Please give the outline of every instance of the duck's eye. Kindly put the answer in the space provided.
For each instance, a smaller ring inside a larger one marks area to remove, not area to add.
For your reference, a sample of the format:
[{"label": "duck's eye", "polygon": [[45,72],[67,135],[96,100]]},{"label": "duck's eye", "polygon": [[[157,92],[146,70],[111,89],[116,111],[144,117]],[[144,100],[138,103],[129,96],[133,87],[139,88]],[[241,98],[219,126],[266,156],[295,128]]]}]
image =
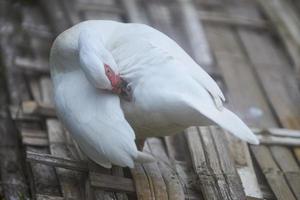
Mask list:
[{"label": "duck's eye", "polygon": [[112,71],[109,66],[110,65],[104,64],[105,72],[107,75],[111,75],[112,73]]}]

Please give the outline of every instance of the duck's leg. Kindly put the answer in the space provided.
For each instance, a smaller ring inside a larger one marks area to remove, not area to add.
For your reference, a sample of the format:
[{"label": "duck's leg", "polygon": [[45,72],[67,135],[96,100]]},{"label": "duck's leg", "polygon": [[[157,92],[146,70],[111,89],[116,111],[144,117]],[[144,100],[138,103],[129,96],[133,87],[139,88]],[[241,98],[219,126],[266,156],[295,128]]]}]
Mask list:
[{"label": "duck's leg", "polygon": [[136,144],[139,151],[143,151],[144,146],[146,139],[136,139]]}]

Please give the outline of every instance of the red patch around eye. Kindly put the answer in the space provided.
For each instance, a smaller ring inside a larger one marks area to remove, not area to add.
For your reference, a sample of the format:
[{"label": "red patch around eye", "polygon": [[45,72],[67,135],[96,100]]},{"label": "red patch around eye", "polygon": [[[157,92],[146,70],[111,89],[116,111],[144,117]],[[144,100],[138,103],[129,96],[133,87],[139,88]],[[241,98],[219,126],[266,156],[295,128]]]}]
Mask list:
[{"label": "red patch around eye", "polygon": [[110,71],[111,71],[111,69],[109,65],[105,64],[104,63],[105,73],[106,73]]},{"label": "red patch around eye", "polygon": [[117,90],[115,91],[119,90],[119,86],[121,81],[119,76],[115,74],[115,72],[111,69],[109,65],[105,64],[104,63],[105,73],[106,75],[110,81],[111,84],[113,88],[113,90]]}]

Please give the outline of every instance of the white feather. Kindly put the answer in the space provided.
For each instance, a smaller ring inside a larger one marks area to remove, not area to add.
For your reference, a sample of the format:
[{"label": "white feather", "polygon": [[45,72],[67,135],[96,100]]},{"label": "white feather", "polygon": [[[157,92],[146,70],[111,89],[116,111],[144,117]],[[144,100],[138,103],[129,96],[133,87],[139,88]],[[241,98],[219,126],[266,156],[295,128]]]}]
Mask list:
[{"label": "white feather", "polygon": [[[156,160],[150,155],[137,151],[135,143],[135,135],[139,138],[168,135],[177,133],[190,126],[217,124],[238,137],[256,145],[258,140],[245,124],[234,114],[221,105],[225,98],[215,81],[187,54],[170,38],[158,31],[145,25],[135,24],[126,24],[109,21],[88,21],[79,24],[62,33],[56,40],[52,48],[50,58],[51,72],[55,88],[55,98],[58,115],[66,127],[72,134],[85,153],[96,162],[105,167],[111,167],[112,164],[133,167],[135,162],[147,162]],[[109,92],[98,88],[107,88],[107,79],[105,85],[101,79],[105,78],[103,70],[96,71],[100,61],[105,62],[109,61],[122,78],[129,82],[133,91],[133,101],[128,102]],[[79,37],[85,50],[79,60],[80,47],[78,45]],[[89,62],[90,55],[96,55],[99,62]],[[93,32],[85,44],[85,31],[88,33]],[[95,40],[97,45],[89,42],[99,35]],[[93,68],[82,70],[82,67]],[[96,74],[88,74],[92,72]]]},{"label": "white feather", "polygon": [[134,160],[137,156],[138,152],[135,143],[135,135],[132,129],[125,119],[120,106],[120,101],[118,96],[112,94],[95,88],[86,80],[82,72],[78,71],[66,74],[55,94],[55,100],[59,116],[75,138],[83,150],[95,161],[103,166],[110,167],[112,163],[122,166],[134,166]]}]

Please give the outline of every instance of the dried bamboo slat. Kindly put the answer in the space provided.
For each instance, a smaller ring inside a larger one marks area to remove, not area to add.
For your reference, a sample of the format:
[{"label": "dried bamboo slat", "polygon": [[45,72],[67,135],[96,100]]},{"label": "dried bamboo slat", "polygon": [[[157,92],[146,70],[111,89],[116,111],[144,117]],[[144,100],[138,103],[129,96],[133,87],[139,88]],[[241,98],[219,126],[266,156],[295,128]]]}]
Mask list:
[{"label": "dried bamboo slat", "polygon": [[77,5],[78,5],[76,1],[74,0],[62,0],[61,2],[61,6],[69,20],[71,25],[74,25],[82,21],[79,16],[78,14]]},{"label": "dried bamboo slat", "polygon": [[[49,166],[39,163],[28,163],[28,167],[27,171],[29,174],[29,180],[31,183],[31,188],[30,186],[31,192],[33,197],[36,198],[36,195],[40,194],[43,195],[48,195],[61,196],[59,185],[55,171],[53,167]],[[41,147],[37,148],[33,146],[27,146],[25,151],[30,151],[32,152],[46,154],[50,152],[45,148],[41,148]]]},{"label": "dried bamboo slat", "polygon": [[[284,53],[280,50],[279,46],[274,43],[268,35],[259,35],[255,33],[250,32],[241,36],[246,48],[247,52],[265,90],[268,98],[279,119],[281,124],[286,128],[294,129],[298,129],[300,126],[300,110],[297,106],[297,104],[300,100],[300,95],[299,91],[297,87],[297,83],[295,75],[289,67],[288,59],[284,55]],[[295,150],[296,154],[298,160],[300,160],[300,155],[299,150]],[[265,53],[261,54],[257,49],[259,49]]]},{"label": "dried bamboo slat", "polygon": [[29,115],[33,114],[46,117],[56,117],[56,113],[54,107],[48,103],[40,103],[33,101],[25,101],[23,102],[22,103],[22,109],[23,113]]},{"label": "dried bamboo slat", "polygon": [[[117,189],[112,189],[113,187],[112,183],[110,180],[110,179],[114,179],[114,177],[106,179],[109,180],[107,183],[102,184],[102,186],[101,188],[99,187],[101,182],[102,181],[105,180],[97,177],[91,177],[93,176],[97,176],[99,172],[101,177],[102,173],[105,177],[109,177],[111,173],[111,169],[107,169],[100,166],[90,160],[88,160],[89,177],[89,181],[90,193],[94,195],[90,197],[93,198],[101,200],[109,200],[116,197],[117,197],[115,192],[109,192]],[[128,180],[126,178],[124,182],[128,184]],[[116,184],[116,187],[120,189],[120,185]],[[103,189],[109,189],[110,191],[105,190]],[[101,181],[95,181],[95,180],[99,180],[101,179]],[[96,186],[97,187],[92,187],[92,186]],[[131,184],[130,182],[129,185]]]},{"label": "dried bamboo slat", "polygon": [[[33,180],[30,180],[31,184],[32,195],[37,198],[37,195],[41,194],[42,195],[49,195],[47,194],[56,195],[60,195],[59,184],[55,173],[54,168],[38,163],[29,163],[28,166],[28,171],[31,175],[29,178]],[[37,153],[47,153],[49,152],[48,147],[42,146],[38,148],[36,148],[36,144],[32,146],[30,145],[26,147],[26,150],[31,151],[33,151]],[[39,96],[43,96],[40,93]],[[34,134],[35,136],[38,134]],[[37,133],[36,130],[35,133]]]},{"label": "dried bamboo slat", "polygon": [[38,194],[37,196],[36,194],[36,200],[65,200],[65,198],[57,196],[43,195]]},{"label": "dried bamboo slat", "polygon": [[283,145],[289,147],[294,147],[299,148],[300,144],[300,139],[293,138],[289,137],[277,137],[266,135],[257,135],[257,137],[259,140],[261,144],[272,145]]},{"label": "dried bamboo slat", "polygon": [[47,134],[45,132],[39,131],[32,129],[33,130],[27,129],[21,129],[21,133],[22,141],[23,145],[36,146],[44,147],[49,145]]},{"label": "dried bamboo slat", "polygon": [[[224,80],[228,90],[229,94],[227,98],[231,109],[238,113],[244,113],[240,115],[248,124],[260,127],[269,126],[274,127],[276,124],[271,111],[260,87],[257,83],[255,73],[254,75],[246,56],[243,53],[239,40],[233,30],[227,27],[219,27],[206,25],[205,28],[209,42],[216,58],[217,63],[223,75]],[[249,174],[255,184],[252,186],[256,186],[248,195],[254,195],[254,197],[261,197],[261,193],[253,169],[252,164],[253,163],[246,159],[249,155],[249,151],[241,144],[235,143],[234,155],[239,154],[235,158],[238,164],[242,163],[238,169],[240,171],[240,175],[247,175],[241,180],[245,180]],[[264,113],[262,115],[256,115],[256,111]],[[245,188],[247,183],[248,182],[243,182]],[[240,153],[242,152],[246,153],[243,155]],[[258,191],[256,195],[254,191]]]},{"label": "dried bamboo slat", "polygon": [[71,26],[71,22],[64,14],[64,12],[60,4],[60,1],[56,0],[50,1],[52,2],[45,0],[39,0],[40,5],[43,10],[46,14],[46,15],[49,20],[51,26],[50,26],[53,31],[55,35],[57,35],[65,30]]},{"label": "dried bamboo slat", "polygon": [[143,9],[140,5],[140,3],[136,0],[121,0],[122,4],[126,12],[127,19],[131,22],[133,23],[137,23],[148,24],[148,21],[146,17],[144,12],[142,12],[142,8]]},{"label": "dried bamboo slat", "polygon": [[[20,195],[27,199],[29,195],[25,176],[23,173],[22,167],[24,167],[22,160],[20,149],[18,146],[18,133],[11,119],[9,111],[8,100],[7,101],[8,95],[4,87],[4,78],[2,73],[0,79],[1,88],[0,89],[0,134],[1,138],[0,147],[0,153],[1,161],[0,159],[1,185],[1,196],[7,200],[16,199],[20,197]],[[0,4],[0,13],[1,11],[0,20],[2,21],[6,21],[7,24],[2,27],[9,28],[4,31],[0,31],[0,37],[1,63],[4,66],[9,70],[14,67],[13,63],[13,59],[15,55],[14,45],[9,38],[9,35],[13,33],[16,29],[16,25],[11,17],[13,15],[8,15],[9,10],[16,12],[12,9],[9,1],[2,1]],[[12,100],[16,103],[16,98]]]},{"label": "dried bamboo slat", "polygon": [[[274,121],[273,116],[269,108],[267,100],[266,100],[259,84],[257,84],[256,77],[251,68],[251,64],[248,62],[248,58],[243,52],[241,45],[234,31],[227,27],[214,27],[206,25],[205,29],[207,37],[211,46],[211,48],[216,58],[217,63],[223,76],[225,82],[229,93],[228,100],[233,111],[237,113],[243,113],[243,115],[239,114],[248,124],[257,127],[276,127],[276,123]],[[263,115],[256,115],[256,110],[258,114],[262,111]]]},{"label": "dried bamboo slat", "polygon": [[[82,192],[84,191],[84,185],[82,185],[82,181],[84,174],[72,171],[68,169],[55,168],[58,175],[58,179],[60,180],[61,189],[63,194],[63,197],[67,198],[78,199],[83,199],[84,194],[83,196]],[[51,154],[55,155],[56,156],[67,158],[69,157],[69,153],[66,146],[65,142],[64,133],[62,128],[58,121],[55,119],[48,119],[46,120],[47,126],[49,139],[50,149]]]},{"label": "dried bamboo slat", "polygon": [[[42,193],[46,193],[59,194],[59,192],[57,189],[57,183],[53,174],[50,168],[46,166],[42,166],[38,164],[30,165],[32,164],[28,165],[28,173],[32,176],[29,176],[29,180],[30,184],[36,188],[36,190],[31,189],[31,194],[35,196],[35,191],[38,190]],[[30,95],[29,94],[26,82],[22,73],[18,70],[17,70],[13,64],[5,63],[6,70],[8,71],[7,75],[7,79],[9,87],[10,96],[12,101],[10,103],[16,106],[23,100],[28,100]],[[16,53],[10,49],[11,45],[16,43],[14,42],[10,42],[9,45],[5,45],[5,50],[1,53],[9,52]],[[1,160],[6,161],[6,158],[12,159],[15,157],[12,155],[8,155],[7,151]],[[10,54],[11,56],[5,54],[4,58],[9,59],[17,55]],[[22,174],[15,178],[15,182],[22,178]],[[14,187],[14,191],[22,194],[17,187]],[[40,149],[30,148],[36,151],[43,151],[46,149]],[[15,12],[15,10],[8,9],[6,11]],[[14,199],[20,198],[19,194]],[[44,174],[40,173],[41,171],[45,171]],[[22,164],[18,164],[17,166],[22,166]],[[10,173],[2,173],[5,174],[10,175]],[[24,197],[27,196],[24,192]],[[10,199],[8,196],[5,198]],[[11,14],[6,16],[12,16]],[[6,37],[2,37],[3,40]],[[9,134],[12,136],[14,134]],[[17,159],[20,161],[22,159]],[[13,60],[10,61],[13,63]],[[31,147],[26,147],[29,148]]]},{"label": "dried bamboo slat", "polygon": [[267,147],[263,146],[254,146],[251,148],[267,180],[275,195],[278,200],[286,200],[284,199],[294,200],[296,199],[294,195],[290,189],[281,171],[273,159],[270,151]]},{"label": "dried bamboo slat", "polygon": [[300,131],[296,130],[292,130],[283,128],[278,128],[262,129],[252,128],[253,132],[258,135],[257,136],[261,144],[274,144],[287,146],[296,147],[300,145]]},{"label": "dried bamboo slat", "polygon": [[246,198],[241,180],[238,174],[234,164],[233,158],[232,158],[228,147],[228,143],[225,136],[225,132],[219,128],[215,127],[209,127],[210,129],[216,150],[219,157],[218,157],[222,171],[229,189],[230,194],[232,197],[232,199],[242,199]]},{"label": "dried bamboo slat", "polygon": [[24,71],[27,72],[27,71],[32,73],[41,75],[45,74],[49,74],[49,72],[48,63],[43,61],[44,60],[32,60],[27,58],[21,57],[16,57],[15,60],[15,65],[20,68]]},{"label": "dried bamboo slat", "polygon": [[[135,169],[130,170],[136,174],[133,177],[137,174],[139,174],[139,180],[137,181],[142,181],[145,183],[141,183],[145,186],[144,187],[148,185],[149,186],[149,190],[151,194],[152,198],[159,199],[167,199],[168,197],[165,181],[163,179],[163,175],[162,175],[160,170],[158,167],[157,163],[153,162],[155,163],[135,164],[140,166],[139,167],[139,171],[137,172],[136,173]],[[146,142],[146,144],[144,148],[144,151],[150,152],[150,148],[149,143]],[[145,187],[144,190],[148,190]],[[144,172],[141,171],[144,170]]]},{"label": "dried bamboo slat", "polygon": [[18,146],[18,133],[9,115],[7,108],[6,94],[1,86],[0,93],[0,105],[1,103],[0,110],[1,114],[0,119],[0,135],[1,139],[0,146],[0,158],[1,156],[0,164],[1,182],[1,186],[3,193],[4,198],[10,200],[17,199],[21,196],[25,198],[29,196],[28,192],[28,188],[25,177],[22,170],[23,165],[19,147]]},{"label": "dried bamboo slat", "polygon": [[[103,174],[103,170],[96,169],[96,172],[92,170],[89,174],[90,179],[92,187],[95,187],[108,190],[122,192],[131,193],[135,192],[135,188],[131,179],[123,177],[119,175],[113,175]],[[48,154],[40,154],[32,152],[27,152],[27,160],[31,162],[35,162],[61,168],[83,172],[89,172],[91,168],[90,168],[87,161],[80,161],[68,159]],[[98,166],[95,167],[98,168]]]},{"label": "dried bamboo slat", "polygon": [[29,81],[29,86],[31,93],[33,97],[33,100],[39,103],[41,102],[41,97],[40,90],[39,79],[37,78],[31,78]]},{"label": "dried bamboo slat", "polygon": [[162,199],[160,200],[168,199],[168,193],[167,195],[166,185],[163,179],[163,177],[160,171],[156,162],[152,163],[143,164],[143,166],[144,168],[149,181],[149,184],[151,184],[150,188],[151,188],[153,194],[155,199]]},{"label": "dried bamboo slat", "polygon": [[300,168],[293,156],[292,152],[287,148],[282,147],[278,146],[271,146],[270,148],[272,152],[274,158],[276,162],[280,167],[283,173],[288,181],[290,187],[294,194],[296,198],[296,199],[300,199]]},{"label": "dried bamboo slat", "polygon": [[[62,193],[64,198],[79,199],[83,199],[84,195],[83,192],[85,187],[82,183],[83,176],[84,174],[66,169],[56,168],[56,173],[58,174],[58,178],[60,182],[61,188]],[[50,149],[51,154],[62,157],[68,158],[70,154],[67,148],[66,140],[63,128],[57,119],[46,119],[47,130],[49,139]],[[53,106],[53,103],[51,97],[53,97],[52,92],[52,86],[51,82],[49,78],[43,78],[41,80],[42,96],[43,102]]]},{"label": "dried bamboo slat", "polygon": [[[91,5],[85,4],[82,4],[89,7],[91,6],[91,9],[87,10],[83,10],[83,15],[85,20],[93,20],[97,19],[102,20],[107,20],[122,21],[122,18],[123,10],[120,9],[119,6],[116,5],[114,1],[111,1],[111,3],[107,5],[105,4],[91,3]],[[104,8],[105,10],[107,12],[104,12]]]},{"label": "dried bamboo slat", "polygon": [[16,121],[27,122],[40,122],[43,120],[40,117],[36,116],[29,115],[22,112],[22,110],[21,106],[17,106],[11,105],[9,107],[10,114],[12,119]]},{"label": "dried bamboo slat", "polygon": [[84,2],[79,2],[77,6],[77,9],[85,12],[91,12],[96,11],[100,13],[111,14],[119,15],[124,13],[124,11],[118,7],[104,4],[105,3],[93,2],[88,2],[90,3]]},{"label": "dried bamboo slat", "polygon": [[245,199],[245,195],[243,191],[241,182],[237,173],[235,169],[234,164],[230,156],[229,151],[227,146],[226,148],[226,141],[224,135],[222,138],[223,133],[215,128],[206,128],[202,127],[198,130],[196,127],[192,127],[186,130],[186,135],[189,147],[192,157],[194,170],[196,171],[198,176],[199,186],[202,192],[205,199]]},{"label": "dried bamboo slat", "polygon": [[131,173],[135,184],[136,190],[136,192],[138,199],[144,199],[146,200],[154,198],[154,196],[150,188],[149,182],[148,181],[147,176],[144,170],[142,165],[138,163],[136,163],[134,169],[131,169]]},{"label": "dried bamboo slat", "polygon": [[[299,92],[296,88],[289,86],[285,80],[284,76],[289,76],[289,85],[292,81],[296,86],[296,81],[292,79],[293,75],[291,71],[285,67],[288,63],[283,56],[277,57],[282,54],[279,50],[268,37],[258,38],[262,35],[257,35],[253,33],[250,36],[249,32],[246,38],[245,32],[242,36],[243,41],[245,41],[247,50],[253,63],[255,68],[258,72],[260,78],[272,105],[280,120],[285,127],[290,128],[299,128],[299,120],[297,120],[299,117],[299,109],[294,106],[293,100],[300,99]],[[291,146],[299,146],[299,141],[294,138],[278,137],[278,138],[270,136],[261,136],[262,141],[266,143],[272,143]],[[254,51],[254,48],[263,48],[266,53],[263,56]],[[295,176],[292,180],[291,177],[287,177],[287,181],[293,186],[295,179],[300,181],[299,177]],[[271,150],[272,154],[276,159],[278,152],[273,150],[281,148],[283,147],[272,147]],[[281,152],[284,152],[285,156],[283,157],[289,157],[289,149],[282,149]],[[272,72],[272,79],[266,79],[267,72],[269,78]],[[272,52],[274,55],[268,55],[267,52]],[[299,154],[296,153],[297,158],[299,159]],[[260,58],[258,63],[256,57]],[[270,59],[270,56],[274,57],[274,59]],[[294,90],[291,94],[289,90]],[[294,95],[290,98],[290,94]],[[292,186],[291,190],[295,190]],[[268,71],[263,70],[264,68]]]},{"label": "dried bamboo slat", "polygon": [[221,199],[221,195],[219,190],[218,189],[214,179],[210,172],[209,167],[206,161],[206,157],[203,148],[198,148],[202,146],[202,142],[198,131],[196,127],[192,127],[188,129],[187,128],[186,133],[187,141],[191,155],[194,170],[198,176],[197,181],[198,182],[196,186],[202,193],[205,199],[209,199],[214,200]]},{"label": "dried bamboo slat", "polygon": [[[41,36],[37,37],[29,32],[23,32],[25,38],[26,38],[25,43],[21,43],[22,47],[26,53],[22,56],[18,56],[15,61],[17,65],[18,64],[22,64],[19,67],[25,67],[29,64],[37,64],[42,68],[36,68],[36,71],[39,70],[45,74],[47,73],[48,64],[44,60],[44,58],[48,58],[52,40],[53,36],[46,38]],[[36,5],[30,6],[24,6],[20,7],[21,17],[22,15],[22,28],[24,24],[31,24],[35,25],[31,28],[36,28],[39,30],[43,29],[47,31],[51,34],[49,27],[44,17],[41,17],[42,13],[40,7]],[[39,75],[33,70],[29,70],[23,71],[27,75]],[[17,58],[28,58],[28,61],[34,61],[34,63],[29,63],[25,60],[21,60],[20,59],[21,63],[19,63]],[[31,54],[28,54],[30,50]],[[22,61],[25,61],[25,63],[22,63]],[[30,47],[30,49],[27,48]],[[25,69],[27,68],[22,68]]]},{"label": "dried bamboo slat", "polygon": [[30,5],[24,5],[20,7],[20,10],[22,17],[21,27],[26,34],[30,35],[30,40],[33,39],[42,39],[48,42],[52,39],[53,39],[53,36],[49,26],[48,25],[44,17],[40,17],[42,16],[42,12],[39,6],[34,4]]},{"label": "dried bamboo slat", "polygon": [[195,3],[200,5],[201,6],[211,8],[218,8],[223,6],[222,2],[223,3],[221,0],[195,0]]},{"label": "dried bamboo slat", "polygon": [[205,23],[215,24],[219,26],[227,26],[225,25],[233,26],[245,28],[257,29],[261,30],[268,29],[269,25],[265,20],[255,19],[248,17],[247,17],[236,15],[235,16],[215,11],[199,11],[198,14],[199,17],[202,22]]},{"label": "dried bamboo slat", "polygon": [[197,175],[195,171],[191,170],[192,166],[192,162],[191,157],[189,151],[186,147],[188,146],[187,142],[184,136],[184,134],[179,134],[172,136],[168,136],[164,138],[165,143],[168,157],[170,161],[168,166],[175,172],[179,180],[181,186],[183,190],[186,199],[187,198],[198,198],[201,196],[201,192],[196,186],[197,180]]},{"label": "dried bamboo slat", "polygon": [[209,46],[204,32],[202,24],[199,18],[198,14],[192,1],[190,0],[177,0],[179,5],[183,22],[183,24],[188,40],[190,46],[192,50],[192,54],[196,62],[200,64],[203,67],[209,72],[211,73],[213,72],[211,68],[213,63],[213,60],[211,55]]},{"label": "dried bamboo slat", "polygon": [[184,192],[178,176],[170,163],[169,159],[166,153],[166,150],[162,141],[160,138],[150,138],[148,139],[147,140],[147,146],[152,155],[158,160],[157,164],[161,173],[165,183],[168,196],[168,199],[178,200],[186,198],[185,197]]},{"label": "dried bamboo slat", "polygon": [[[287,103],[299,98],[299,91],[289,85],[293,80],[293,79],[288,83],[282,80],[283,75],[289,73],[289,69],[281,67],[289,65],[284,55],[270,38],[269,34],[259,34],[255,32],[242,30],[238,29],[238,33],[244,45],[245,51],[248,55],[251,63],[252,63],[261,82],[261,84],[265,90],[269,101],[277,113],[277,117],[281,120],[286,114],[288,117],[293,116],[294,119],[298,119],[299,110],[296,108],[289,108],[293,103]],[[297,145],[297,140],[289,138],[275,138],[277,137],[263,135],[259,137],[263,143],[268,143],[286,145],[288,144],[293,145]],[[287,148],[276,146],[272,146],[270,150],[274,158],[278,158],[277,153],[281,152],[288,158],[290,153]],[[276,196],[279,195],[274,189],[278,183],[269,180],[273,179],[265,173],[268,181]],[[293,90],[293,96],[289,99],[287,99],[290,93],[280,94],[289,90]],[[295,182],[289,178],[286,177],[290,186]],[[296,188],[291,187],[286,189],[292,191]],[[262,168],[263,161],[258,160],[259,163]],[[257,160],[262,157],[256,156]],[[268,71],[264,71],[263,68],[268,69]],[[294,82],[295,86],[297,85],[295,80]],[[262,155],[267,153],[261,152]],[[290,76],[289,79],[293,77],[294,76]],[[286,169],[280,168],[284,171]],[[283,87],[287,87],[284,90]],[[278,100],[278,94],[280,97]],[[284,124],[284,121],[280,121]],[[280,181],[280,175],[278,178]]]},{"label": "dried bamboo slat", "polygon": [[254,169],[253,162],[251,157],[249,148],[246,142],[244,142],[235,137],[230,134],[225,134],[228,139],[230,152],[233,158],[236,165],[237,170],[242,182],[243,187],[247,198],[261,199],[263,198],[263,194],[259,185],[256,174]]},{"label": "dried bamboo slat", "polygon": [[56,156],[49,154],[37,153],[29,151],[26,152],[27,157],[25,158],[28,160],[26,161],[39,163],[47,165],[52,166],[63,168],[72,170],[81,171],[85,172],[88,171],[88,166],[86,162],[82,162],[74,160],[64,158],[57,156]]},{"label": "dried bamboo slat", "polygon": [[300,74],[300,20],[297,11],[294,5],[292,5],[291,1],[277,0],[262,0],[258,1],[264,10],[270,20],[273,24],[275,28],[280,36],[292,60],[294,66],[297,72],[297,77],[299,80]]},{"label": "dried bamboo slat", "polygon": [[292,130],[284,128],[272,128],[264,129],[252,128],[252,130],[254,133],[264,135],[269,134],[273,136],[282,137],[283,137],[300,138],[300,131],[298,130]]},{"label": "dried bamboo slat", "polygon": [[174,27],[173,29],[172,24],[171,18],[172,18],[170,9],[169,9],[167,5],[163,4],[163,2],[157,2],[152,0],[144,6],[146,6],[146,11],[148,15],[149,20],[149,25],[150,25],[164,33],[168,35],[169,37],[173,38],[177,37],[175,35]]},{"label": "dried bamboo slat", "polygon": [[132,180],[128,178],[124,178],[116,176],[114,176],[103,174],[92,172],[88,175],[90,175],[91,185],[94,187],[99,187],[106,190],[121,192],[120,191],[131,193],[135,192],[135,190],[134,185]]},{"label": "dried bamboo slat", "polygon": [[[112,175],[117,177],[119,178],[124,176],[123,168],[118,166],[113,166],[111,170],[112,171]],[[126,193],[116,192],[115,195],[118,200],[128,200],[128,195],[124,194]],[[132,180],[130,179],[131,180],[133,185],[134,191],[135,193],[135,188]]]}]

